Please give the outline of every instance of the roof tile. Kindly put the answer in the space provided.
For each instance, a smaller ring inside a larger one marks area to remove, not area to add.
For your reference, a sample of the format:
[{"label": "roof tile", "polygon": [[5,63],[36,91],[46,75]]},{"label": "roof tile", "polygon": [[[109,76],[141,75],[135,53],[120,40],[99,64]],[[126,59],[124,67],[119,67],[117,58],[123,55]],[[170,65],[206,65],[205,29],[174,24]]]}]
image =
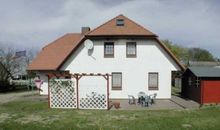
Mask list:
[{"label": "roof tile", "polygon": [[220,77],[220,67],[190,67],[188,68],[193,74],[194,72],[195,76],[200,77]]},{"label": "roof tile", "polygon": [[[182,69],[184,69],[184,68],[178,61],[172,53],[158,40],[156,35],[143,27],[124,16],[120,15],[98,27],[91,31],[83,35],[79,33],[75,33],[67,34],[57,40],[56,40],[43,48],[42,50],[37,56],[29,65],[27,69],[28,70],[58,70],[69,56],[73,53],[82,42],[84,39],[85,41],[85,36],[137,36],[152,37],[156,38],[156,39],[159,43]],[[119,19],[124,19],[124,26],[116,26],[116,20]]]},{"label": "roof tile", "polygon": [[[127,35],[138,36],[156,36],[156,35],[140,25],[129,19],[123,15],[120,15],[112,19],[98,27],[88,33],[87,36],[114,36],[121,35],[125,36]],[[124,21],[124,26],[117,26],[116,24],[116,20],[119,19],[123,19]]]},{"label": "roof tile", "polygon": [[63,60],[67,57],[78,44],[81,40],[83,36],[80,34],[73,33],[71,34],[67,34],[51,43],[44,47],[40,53],[37,56],[29,65],[27,70],[54,70],[58,69],[59,65],[62,64]]}]

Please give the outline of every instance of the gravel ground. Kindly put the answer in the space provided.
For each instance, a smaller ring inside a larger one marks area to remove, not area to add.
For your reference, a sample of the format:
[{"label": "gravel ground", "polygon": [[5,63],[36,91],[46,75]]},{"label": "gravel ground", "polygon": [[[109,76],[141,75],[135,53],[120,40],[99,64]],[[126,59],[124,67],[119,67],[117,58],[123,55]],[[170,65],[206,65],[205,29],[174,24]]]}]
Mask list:
[{"label": "gravel ground", "polygon": [[0,93],[0,104],[6,103],[12,101],[22,99],[26,99],[28,100],[30,99],[43,100],[48,98],[45,96],[39,96],[39,91],[35,90],[33,91],[18,92],[6,93]]}]

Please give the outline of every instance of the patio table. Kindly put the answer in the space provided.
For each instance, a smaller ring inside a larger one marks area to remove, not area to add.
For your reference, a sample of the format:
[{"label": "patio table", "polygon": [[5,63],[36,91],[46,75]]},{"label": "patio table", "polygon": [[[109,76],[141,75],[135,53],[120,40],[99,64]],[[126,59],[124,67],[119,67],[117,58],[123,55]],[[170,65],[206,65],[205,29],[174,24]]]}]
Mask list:
[{"label": "patio table", "polygon": [[142,107],[146,107],[147,106],[148,108],[150,101],[150,96],[146,95],[138,97],[138,103],[141,104]]}]

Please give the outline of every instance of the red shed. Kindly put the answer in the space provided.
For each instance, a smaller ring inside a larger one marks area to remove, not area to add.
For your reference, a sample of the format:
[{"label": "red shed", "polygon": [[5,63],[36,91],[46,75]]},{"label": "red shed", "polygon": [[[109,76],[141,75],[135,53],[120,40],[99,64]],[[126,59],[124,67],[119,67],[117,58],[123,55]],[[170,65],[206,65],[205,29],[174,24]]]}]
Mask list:
[{"label": "red shed", "polygon": [[189,67],[184,73],[182,79],[182,95],[187,98],[191,99],[201,104],[214,103],[220,103],[220,68],[216,67]]}]

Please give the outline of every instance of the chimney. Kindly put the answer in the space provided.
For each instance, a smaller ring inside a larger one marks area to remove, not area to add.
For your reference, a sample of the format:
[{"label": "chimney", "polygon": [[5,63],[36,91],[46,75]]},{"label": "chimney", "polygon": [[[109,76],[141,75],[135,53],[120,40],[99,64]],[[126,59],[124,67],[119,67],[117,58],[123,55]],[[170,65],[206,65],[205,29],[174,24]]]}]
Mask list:
[{"label": "chimney", "polygon": [[81,34],[83,34],[83,35],[90,31],[90,27],[82,27],[81,30]]}]

